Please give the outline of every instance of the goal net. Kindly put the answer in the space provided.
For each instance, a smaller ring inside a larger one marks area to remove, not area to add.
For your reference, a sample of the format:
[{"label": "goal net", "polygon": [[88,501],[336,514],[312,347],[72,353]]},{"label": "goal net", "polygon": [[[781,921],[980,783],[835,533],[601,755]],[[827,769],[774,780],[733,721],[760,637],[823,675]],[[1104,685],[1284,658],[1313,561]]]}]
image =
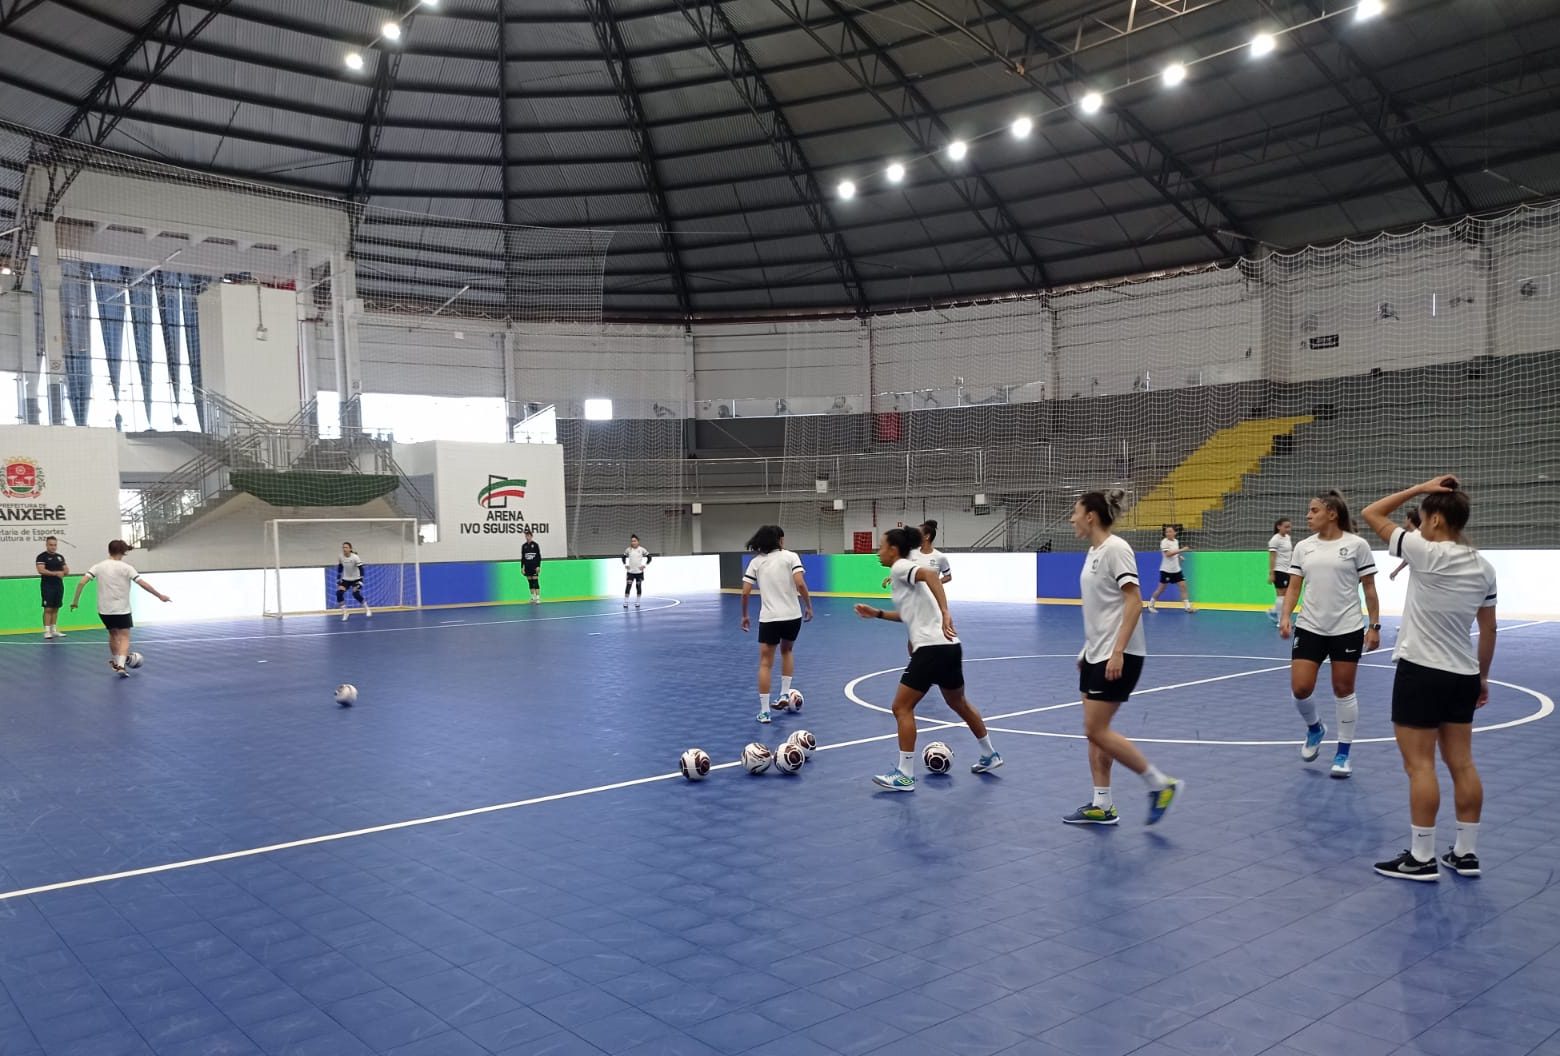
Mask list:
[{"label": "goal net", "polygon": [[408,610],[422,606],[417,521],[407,518],[319,518],[315,519],[273,519],[265,522],[264,542],[266,570],[263,615],[270,617],[336,612],[343,544],[349,542],[362,564],[362,606],[349,586],[344,599],[346,610]]}]

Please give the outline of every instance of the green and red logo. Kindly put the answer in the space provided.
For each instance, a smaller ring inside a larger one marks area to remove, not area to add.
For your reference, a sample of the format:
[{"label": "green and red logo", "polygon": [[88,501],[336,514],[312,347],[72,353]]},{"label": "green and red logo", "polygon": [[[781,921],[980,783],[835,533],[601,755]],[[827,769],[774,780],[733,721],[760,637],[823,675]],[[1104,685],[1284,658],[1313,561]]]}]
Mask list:
[{"label": "green and red logo", "polygon": [[15,456],[4,460],[4,471],[3,484],[0,484],[0,494],[7,498],[18,499],[36,499],[42,492],[45,478],[38,463],[26,457]]},{"label": "green and red logo", "polygon": [[498,475],[489,475],[489,482],[478,491],[477,501],[480,506],[490,509],[505,509],[510,498],[524,499],[527,480],[506,477]]}]

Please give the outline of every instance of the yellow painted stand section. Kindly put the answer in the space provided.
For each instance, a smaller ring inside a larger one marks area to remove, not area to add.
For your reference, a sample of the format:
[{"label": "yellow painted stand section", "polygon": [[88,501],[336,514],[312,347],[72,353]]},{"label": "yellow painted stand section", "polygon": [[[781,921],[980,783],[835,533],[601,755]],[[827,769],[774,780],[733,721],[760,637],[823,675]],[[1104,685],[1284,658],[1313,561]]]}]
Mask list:
[{"label": "yellow painted stand section", "polygon": [[1272,453],[1275,439],[1292,433],[1297,427],[1313,420],[1310,415],[1247,421],[1218,431],[1169,474],[1117,522],[1117,528],[1128,530],[1157,529],[1166,524],[1179,524],[1188,529],[1201,529],[1205,515],[1221,508],[1227,495],[1239,490],[1244,476],[1257,471],[1263,458]]}]

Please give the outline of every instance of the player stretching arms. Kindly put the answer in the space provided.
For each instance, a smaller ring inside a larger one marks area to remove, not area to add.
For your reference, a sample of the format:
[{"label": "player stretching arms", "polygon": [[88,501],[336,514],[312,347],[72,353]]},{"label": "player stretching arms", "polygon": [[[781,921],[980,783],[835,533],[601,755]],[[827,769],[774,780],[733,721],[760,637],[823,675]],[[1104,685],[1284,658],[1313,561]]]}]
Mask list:
[{"label": "player stretching arms", "polygon": [[759,701],[758,723],[770,724],[771,682],[776,646],[780,649],[782,661],[781,695],[783,704],[789,701],[794,673],[794,645],[803,622],[814,618],[800,557],[783,547],[783,530],[778,526],[766,525],[760,527],[748,543],[748,549],[755,554],[744,573],[741,601],[741,626],[745,634],[750,628],[749,597],[755,586],[760,595],[759,637],[760,655],[757,682]]},{"label": "player stretching arms", "polygon": [[629,547],[625,549],[622,558],[626,571],[626,579],[623,606],[627,610],[631,591],[635,594],[634,607],[639,608],[642,596],[645,571],[652,558],[651,553],[641,545],[638,535],[631,535]]},{"label": "player stretching arms", "polygon": [[165,603],[170,601],[169,597],[159,592],[148,582],[140,578],[139,573],[123,559],[131,547],[122,540],[114,540],[108,546],[109,559],[94,565],[78,582],[70,608],[75,611],[85,585],[94,580],[98,582],[98,609],[102,623],[109,632],[110,668],[122,677],[128,677],[127,662],[130,655],[131,630],[133,626],[130,586],[136,584]]},{"label": "player stretching arms", "polygon": [[973,773],[984,773],[1002,766],[1002,758],[993,746],[982,716],[965,696],[961,646],[954,627],[938,571],[916,563],[911,556],[922,540],[919,530],[913,527],[893,528],[883,534],[878,554],[881,564],[890,568],[891,588],[895,609],[884,610],[857,603],[854,611],[864,619],[884,619],[904,623],[909,636],[910,661],[901,678],[892,706],[897,725],[899,758],[896,769],[872,778],[877,785],[891,791],[915,791],[917,729],[914,709],[933,685],[938,686],[947,705],[967,723],[980,745],[981,757],[970,767]]},{"label": "player stretching arms", "polygon": [[342,554],[337,566],[336,600],[343,621],[348,619],[345,600],[345,592],[350,589],[355,599],[362,607],[365,617],[371,617],[372,613],[364,598],[362,591],[363,581],[366,565],[354,550],[351,542],[342,542]]}]

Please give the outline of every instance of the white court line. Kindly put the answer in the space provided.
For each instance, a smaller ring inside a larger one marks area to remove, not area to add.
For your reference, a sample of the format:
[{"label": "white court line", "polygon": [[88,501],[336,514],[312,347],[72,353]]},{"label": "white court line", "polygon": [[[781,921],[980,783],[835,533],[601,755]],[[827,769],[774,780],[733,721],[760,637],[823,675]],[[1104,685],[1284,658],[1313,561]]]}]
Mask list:
[{"label": "white court line", "polygon": [[[534,623],[609,617],[618,614],[618,609],[605,612],[530,618],[477,621],[443,621],[439,624],[398,627],[377,627],[359,630],[337,630],[288,633],[284,630],[276,634],[260,635],[158,637],[154,635],[141,638],[143,644],[161,644],[181,645],[195,643],[247,641],[276,641],[292,639],[377,633],[399,633],[431,630],[455,623],[468,627]],[[85,640],[46,644],[40,640],[26,641],[0,641],[0,646],[51,648],[58,648],[60,644],[80,646],[101,647],[104,643],[100,640]],[[662,611],[682,605],[681,599],[668,599],[670,604],[658,605],[643,612]],[[153,624],[143,629],[150,630],[167,624]]]}]

